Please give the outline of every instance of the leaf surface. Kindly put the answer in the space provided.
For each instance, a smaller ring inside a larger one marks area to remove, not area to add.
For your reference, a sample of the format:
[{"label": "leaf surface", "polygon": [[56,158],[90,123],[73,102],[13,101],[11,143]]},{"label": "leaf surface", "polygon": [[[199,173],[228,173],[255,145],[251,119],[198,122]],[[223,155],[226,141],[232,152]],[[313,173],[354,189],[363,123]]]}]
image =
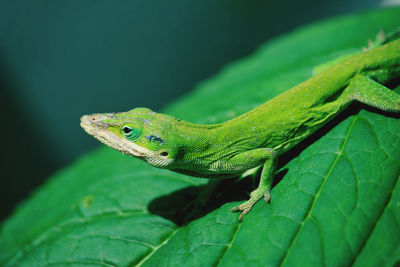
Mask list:
[{"label": "leaf surface", "polygon": [[[242,223],[238,223],[238,214],[229,212],[231,208],[246,199],[255,182],[250,179],[224,181],[205,199],[203,193],[210,189],[204,179],[194,178],[155,168],[105,147],[85,156],[52,177],[3,223],[0,235],[0,266],[53,265],[125,266],[129,265],[150,266],[286,266],[393,265],[400,262],[400,117],[377,113],[360,105],[354,105],[298,147],[282,156],[276,184],[272,191],[271,205],[260,201]],[[347,52],[360,49],[382,29],[389,31],[399,27],[400,7],[338,18],[301,28],[268,42],[252,55],[225,68],[220,74],[198,86],[192,93],[168,106],[165,112],[193,122],[212,123],[224,121],[249,110],[310,77],[313,67]]]}]

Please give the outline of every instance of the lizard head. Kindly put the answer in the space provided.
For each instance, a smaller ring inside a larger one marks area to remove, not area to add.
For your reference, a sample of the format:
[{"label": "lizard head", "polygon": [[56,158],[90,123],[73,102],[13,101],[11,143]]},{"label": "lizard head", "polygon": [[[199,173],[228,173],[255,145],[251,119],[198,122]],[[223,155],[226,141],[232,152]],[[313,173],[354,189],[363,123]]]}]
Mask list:
[{"label": "lizard head", "polygon": [[178,149],[174,145],[173,134],[175,123],[178,120],[172,116],[156,113],[149,109],[145,108],[136,108],[126,112],[97,114],[85,115],[81,117],[81,126],[86,132],[105,144],[117,150],[129,155],[145,160],[151,165],[162,168],[171,168]]}]

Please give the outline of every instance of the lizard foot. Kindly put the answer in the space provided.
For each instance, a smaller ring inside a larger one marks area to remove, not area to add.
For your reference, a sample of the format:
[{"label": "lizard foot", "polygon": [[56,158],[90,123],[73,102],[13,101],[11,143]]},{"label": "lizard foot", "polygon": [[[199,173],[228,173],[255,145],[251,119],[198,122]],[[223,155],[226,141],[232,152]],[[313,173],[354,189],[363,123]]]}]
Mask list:
[{"label": "lizard foot", "polygon": [[256,202],[257,202],[264,196],[265,201],[268,202],[270,201],[270,191],[269,189],[264,191],[257,189],[250,194],[250,199],[247,201],[236,207],[234,207],[230,210],[233,212],[241,211],[241,213],[239,217],[239,221],[242,221],[243,216],[249,213]]}]

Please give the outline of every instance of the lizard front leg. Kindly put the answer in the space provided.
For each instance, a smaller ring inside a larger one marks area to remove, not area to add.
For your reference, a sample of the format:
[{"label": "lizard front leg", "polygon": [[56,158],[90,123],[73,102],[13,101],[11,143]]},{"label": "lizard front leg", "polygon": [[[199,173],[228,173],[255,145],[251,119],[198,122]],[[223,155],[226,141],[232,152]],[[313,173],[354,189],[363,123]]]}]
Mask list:
[{"label": "lizard front leg", "polygon": [[250,211],[257,201],[264,197],[265,201],[268,202],[270,201],[270,192],[273,181],[274,175],[276,168],[277,157],[276,152],[272,149],[265,148],[257,149],[245,153],[245,155],[241,154],[236,157],[246,157],[241,160],[247,160],[264,158],[264,163],[258,188],[251,192],[249,200],[236,207],[232,208],[232,212],[241,211],[238,221],[241,221],[244,215],[250,212]]}]

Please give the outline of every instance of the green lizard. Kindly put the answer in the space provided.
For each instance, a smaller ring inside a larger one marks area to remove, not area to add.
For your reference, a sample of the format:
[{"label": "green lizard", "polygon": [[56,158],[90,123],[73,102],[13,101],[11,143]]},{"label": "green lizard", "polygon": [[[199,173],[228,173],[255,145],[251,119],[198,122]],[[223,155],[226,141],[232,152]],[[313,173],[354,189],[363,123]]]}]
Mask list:
[{"label": "green lizard", "polygon": [[259,185],[250,195],[250,199],[231,211],[241,211],[239,220],[250,211],[254,204],[263,197],[268,203],[278,156],[286,152],[327,123],[354,101],[358,101],[381,110],[392,112],[400,112],[400,96],[383,85],[389,81],[400,76],[400,39],[344,59],[284,93],[242,115],[220,124],[204,125],[187,122],[168,115],[156,113],[146,108],[136,108],[126,112],[85,115],[81,119],[81,125],[85,131],[110,147],[146,161],[153,166],[167,169],[193,176],[219,179],[238,176],[251,169],[262,166]]}]

